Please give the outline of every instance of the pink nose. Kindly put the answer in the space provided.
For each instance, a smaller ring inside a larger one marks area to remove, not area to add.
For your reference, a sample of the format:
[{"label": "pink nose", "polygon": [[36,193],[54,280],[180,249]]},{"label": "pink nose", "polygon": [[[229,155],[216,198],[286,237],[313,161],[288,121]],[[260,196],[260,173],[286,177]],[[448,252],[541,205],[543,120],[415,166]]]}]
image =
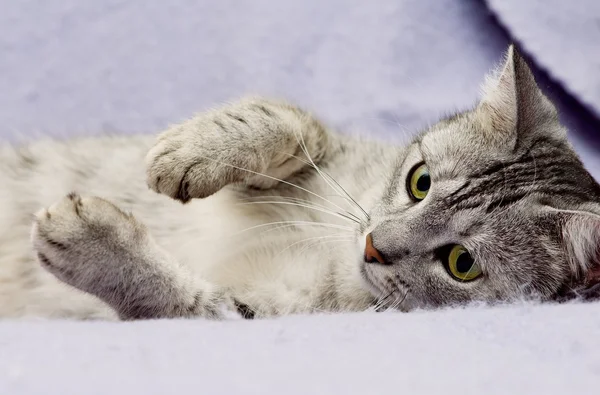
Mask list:
[{"label": "pink nose", "polygon": [[364,257],[365,261],[369,263],[373,263],[377,262],[381,264],[385,264],[385,262],[379,251],[373,246],[372,237],[369,233],[366,237],[366,244],[365,248]]}]

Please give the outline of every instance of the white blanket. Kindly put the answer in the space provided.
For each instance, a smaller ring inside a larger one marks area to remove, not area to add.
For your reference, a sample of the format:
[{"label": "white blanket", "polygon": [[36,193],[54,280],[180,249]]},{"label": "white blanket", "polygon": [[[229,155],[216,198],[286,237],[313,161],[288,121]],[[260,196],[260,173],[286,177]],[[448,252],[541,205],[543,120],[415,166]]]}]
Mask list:
[{"label": "white blanket", "polygon": [[142,394],[146,395],[183,394],[283,394],[287,395],[324,394],[356,395],[375,394],[525,394],[597,394],[600,381],[600,304],[583,305],[533,306],[487,309],[480,308],[412,314],[392,313],[379,314],[371,313],[328,316],[297,316],[272,320],[216,322],[198,321],[163,321],[124,323],[26,322],[3,323],[0,327],[0,394],[52,394],[69,395]]}]

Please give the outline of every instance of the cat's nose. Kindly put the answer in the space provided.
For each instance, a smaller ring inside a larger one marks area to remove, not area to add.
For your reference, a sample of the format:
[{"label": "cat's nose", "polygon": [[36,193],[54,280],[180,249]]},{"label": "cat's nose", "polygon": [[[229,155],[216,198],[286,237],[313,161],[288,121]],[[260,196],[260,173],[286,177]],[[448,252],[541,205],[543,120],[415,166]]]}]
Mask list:
[{"label": "cat's nose", "polygon": [[381,254],[373,245],[372,235],[369,233],[366,237],[366,242],[364,254],[364,260],[369,263],[374,263],[385,264],[385,260],[383,258]]}]

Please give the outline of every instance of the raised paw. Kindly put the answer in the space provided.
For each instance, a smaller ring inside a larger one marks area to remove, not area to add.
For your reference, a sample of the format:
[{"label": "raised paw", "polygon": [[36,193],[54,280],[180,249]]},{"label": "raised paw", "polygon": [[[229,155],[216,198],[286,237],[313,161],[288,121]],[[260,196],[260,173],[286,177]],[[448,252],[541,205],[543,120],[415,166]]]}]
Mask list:
[{"label": "raised paw", "polygon": [[199,115],[164,132],[146,156],[147,180],[149,187],[155,191],[185,203],[194,198],[203,198],[211,195],[230,183],[244,182],[258,188],[270,188],[278,183],[277,178],[285,178],[303,166],[303,162],[291,161],[290,153],[296,153],[298,140],[293,129],[299,122],[293,120],[299,116],[288,107],[265,101],[248,99],[233,105]]},{"label": "raised paw", "polygon": [[146,232],[144,227],[135,220],[133,216],[122,211],[112,203],[98,197],[82,197],[75,193],[71,193],[50,207],[37,212],[32,231],[32,241],[40,263],[50,272],[61,280],[86,292],[97,293],[98,280],[106,277],[112,270],[117,272],[122,269],[114,266],[127,259],[143,244]]},{"label": "raised paw", "polygon": [[[194,133],[184,130],[177,133],[168,132],[150,151],[147,156],[147,178],[148,186],[156,192],[166,195],[181,202],[186,203],[193,198],[202,198],[212,195],[228,184],[237,181],[237,170],[233,167],[221,164],[223,159],[217,154],[219,147],[211,147],[210,142],[200,143]],[[227,163],[233,165],[230,158]]]},{"label": "raised paw", "polygon": [[247,151],[248,146],[239,146],[241,138],[231,138],[248,127],[246,123],[233,118],[227,119],[221,115],[210,113],[196,119],[192,122],[181,125],[164,133],[147,155],[147,176],[148,184],[153,190],[185,203],[194,198],[202,198],[212,195],[228,184],[242,180],[245,175],[243,169],[260,170],[256,152]]}]

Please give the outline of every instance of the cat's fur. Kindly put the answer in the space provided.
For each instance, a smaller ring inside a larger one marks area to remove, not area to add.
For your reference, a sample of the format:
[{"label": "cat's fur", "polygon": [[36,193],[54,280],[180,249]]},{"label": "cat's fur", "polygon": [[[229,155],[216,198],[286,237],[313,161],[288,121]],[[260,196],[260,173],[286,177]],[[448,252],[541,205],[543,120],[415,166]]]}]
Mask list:
[{"label": "cat's fur", "polygon": [[[474,109],[439,122],[403,148],[334,134],[308,113],[285,103],[253,98],[199,115],[162,133],[159,137],[114,137],[77,139],[65,142],[42,141],[26,146],[1,148],[0,163],[0,317],[28,316],[98,318],[222,317],[222,305],[248,316],[265,316],[299,312],[363,310],[374,305],[406,311],[476,301],[496,302],[527,298],[546,300],[595,295],[600,278],[600,187],[586,171],[566,139],[565,129],[560,125],[555,108],[539,90],[525,62],[511,46],[502,67],[488,82],[482,100]],[[482,277],[464,283],[449,276],[438,254],[440,247],[456,243],[464,245],[483,269]],[[407,173],[419,162],[427,163],[433,186],[423,202],[412,201],[406,190]],[[371,233],[374,247],[385,257],[385,264],[364,262],[366,234]],[[31,231],[31,213],[38,211]]]}]

